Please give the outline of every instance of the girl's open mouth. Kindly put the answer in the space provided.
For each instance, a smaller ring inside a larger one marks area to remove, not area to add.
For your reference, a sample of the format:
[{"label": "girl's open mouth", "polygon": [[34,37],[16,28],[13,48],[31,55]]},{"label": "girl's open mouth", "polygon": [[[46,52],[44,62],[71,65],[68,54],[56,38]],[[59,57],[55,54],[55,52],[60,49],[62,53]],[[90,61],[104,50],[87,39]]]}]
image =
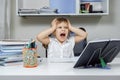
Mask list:
[{"label": "girl's open mouth", "polygon": [[67,35],[65,33],[61,33],[60,36],[63,37]]}]

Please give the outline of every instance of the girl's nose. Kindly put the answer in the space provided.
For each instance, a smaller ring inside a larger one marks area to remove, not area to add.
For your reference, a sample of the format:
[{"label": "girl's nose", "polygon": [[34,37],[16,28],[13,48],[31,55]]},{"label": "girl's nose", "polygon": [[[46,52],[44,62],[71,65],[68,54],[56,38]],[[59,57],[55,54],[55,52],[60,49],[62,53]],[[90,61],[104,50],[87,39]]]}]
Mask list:
[{"label": "girl's nose", "polygon": [[63,28],[62,26],[62,30],[65,30],[64,26]]}]

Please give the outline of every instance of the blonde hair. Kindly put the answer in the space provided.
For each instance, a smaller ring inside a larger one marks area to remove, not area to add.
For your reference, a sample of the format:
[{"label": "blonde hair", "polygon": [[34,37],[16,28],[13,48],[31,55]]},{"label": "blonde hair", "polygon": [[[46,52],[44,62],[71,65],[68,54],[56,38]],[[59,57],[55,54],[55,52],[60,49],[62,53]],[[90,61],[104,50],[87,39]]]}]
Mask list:
[{"label": "blonde hair", "polygon": [[64,22],[68,24],[68,19],[61,17],[56,18],[54,19],[58,22],[55,24],[58,24],[62,22]]}]

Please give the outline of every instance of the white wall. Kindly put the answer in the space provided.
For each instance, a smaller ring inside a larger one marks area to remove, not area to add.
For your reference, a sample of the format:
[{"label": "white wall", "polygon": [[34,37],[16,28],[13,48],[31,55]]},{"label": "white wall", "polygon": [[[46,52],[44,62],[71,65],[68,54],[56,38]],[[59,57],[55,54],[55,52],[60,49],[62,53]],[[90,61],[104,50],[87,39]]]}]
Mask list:
[{"label": "white wall", "polygon": [[[118,8],[120,4],[120,0],[110,0],[110,14],[108,16],[104,16],[100,17],[101,16],[85,17],[86,16],[82,17],[81,16],[73,17],[68,17],[68,20],[69,18],[73,26],[80,27],[80,26],[85,27],[88,33],[88,40],[92,40],[98,38],[120,38],[120,18],[119,13],[120,15],[120,10]],[[11,38],[16,39],[26,39],[35,38],[36,35],[41,31],[48,28],[49,26],[50,28],[50,24],[51,20],[56,16],[50,17],[38,17],[40,16],[34,17],[20,17],[16,15],[15,0],[11,0],[12,2],[12,11],[11,11],[12,13],[11,18],[12,16],[11,23],[12,21],[11,26]],[[44,54],[44,48],[40,45],[42,44],[38,43],[39,47],[38,45],[38,53],[43,56]]]}]

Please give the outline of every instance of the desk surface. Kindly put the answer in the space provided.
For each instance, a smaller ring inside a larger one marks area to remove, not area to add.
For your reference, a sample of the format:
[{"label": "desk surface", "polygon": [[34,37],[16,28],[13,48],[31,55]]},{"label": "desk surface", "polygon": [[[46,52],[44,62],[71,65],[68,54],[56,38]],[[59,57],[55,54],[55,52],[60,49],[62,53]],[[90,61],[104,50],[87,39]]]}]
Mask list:
[{"label": "desk surface", "polygon": [[107,70],[105,69],[95,68],[79,69],[74,69],[73,67],[75,63],[47,63],[49,62],[45,59],[43,59],[43,61],[39,63],[39,66],[34,68],[27,68],[23,67],[22,63],[18,65],[6,66],[2,67],[4,66],[0,66],[0,76],[7,76],[5,75],[10,76],[117,76],[115,75],[120,76],[120,58],[115,58],[110,64],[110,68],[112,68]]}]

